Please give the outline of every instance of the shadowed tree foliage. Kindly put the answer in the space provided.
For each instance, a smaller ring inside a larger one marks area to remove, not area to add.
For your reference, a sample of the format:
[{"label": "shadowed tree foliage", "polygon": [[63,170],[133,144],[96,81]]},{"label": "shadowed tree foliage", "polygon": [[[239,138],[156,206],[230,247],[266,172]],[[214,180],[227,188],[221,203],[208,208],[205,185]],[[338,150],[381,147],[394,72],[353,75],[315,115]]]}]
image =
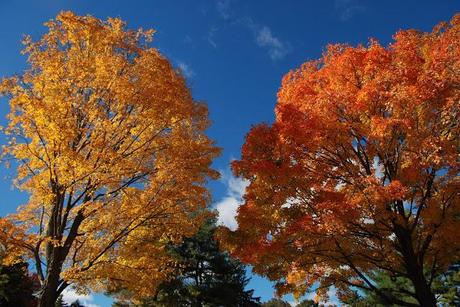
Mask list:
[{"label": "shadowed tree foliage", "polygon": [[272,299],[266,302],[262,303],[261,307],[291,307],[291,305],[287,302],[281,299],[277,298],[272,298]]},{"label": "shadowed tree foliage", "polygon": [[[457,263],[453,263],[446,272],[437,276],[433,282],[433,291],[437,299],[439,306],[453,307],[454,306],[460,306],[460,265]],[[379,288],[390,293],[396,293],[400,299],[408,303],[415,304],[416,300],[409,294],[414,291],[413,286],[409,279],[401,277],[391,277],[383,271],[376,271],[371,276],[373,280]],[[365,291],[355,291],[353,295],[343,298],[342,302],[348,305],[360,307],[375,306],[379,307],[388,306],[388,304],[379,296],[374,293],[376,292],[364,290]],[[400,306],[395,304],[394,304],[391,306]]]},{"label": "shadowed tree foliage", "polygon": [[[253,297],[253,290],[245,290],[249,280],[246,276],[245,267],[238,261],[232,258],[225,252],[220,251],[218,245],[214,239],[215,219],[208,219],[193,237],[185,239],[181,245],[170,245],[169,252],[172,257],[176,261],[180,271],[179,275],[167,282],[161,283],[155,296],[144,299],[136,305],[145,307],[152,306],[182,306],[205,307],[230,306],[241,307],[260,306],[258,298]],[[123,307],[123,302],[118,304]]]},{"label": "shadowed tree foliage", "polygon": [[313,300],[306,299],[301,301],[297,304],[293,306],[289,303],[281,299],[277,298],[274,298],[270,300],[261,304],[262,307],[295,307],[320,307],[325,306],[314,302]]},{"label": "shadowed tree foliage", "polygon": [[69,307],[69,305],[63,300],[63,296],[61,294],[57,299],[55,303],[55,307]]},{"label": "shadowed tree foliage", "polygon": [[433,286],[435,290],[439,297],[438,301],[444,306],[460,306],[460,262],[456,262],[450,266],[446,273],[442,274],[435,279]]},{"label": "shadowed tree foliage", "polygon": [[37,298],[33,295],[39,288],[38,277],[28,272],[28,264],[24,262],[16,262],[16,263],[9,265],[0,264],[0,306],[5,307],[33,307],[37,306],[38,302]]}]

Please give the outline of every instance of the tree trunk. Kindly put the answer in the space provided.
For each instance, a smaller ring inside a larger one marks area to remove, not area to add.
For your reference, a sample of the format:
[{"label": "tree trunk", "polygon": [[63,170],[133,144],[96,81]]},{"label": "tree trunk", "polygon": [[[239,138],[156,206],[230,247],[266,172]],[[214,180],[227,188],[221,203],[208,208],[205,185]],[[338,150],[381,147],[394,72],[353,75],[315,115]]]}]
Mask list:
[{"label": "tree trunk", "polygon": [[68,248],[61,246],[53,246],[50,242],[47,248],[49,252],[47,259],[47,265],[46,276],[42,285],[41,290],[39,296],[39,302],[38,307],[54,307],[57,299],[66,285],[63,285],[64,281],[60,277],[61,272],[64,261],[66,259],[68,252]]},{"label": "tree trunk", "polygon": [[399,225],[395,225],[395,233],[398,239],[399,245],[399,250],[403,257],[404,263],[408,277],[411,281],[414,287],[417,300],[422,307],[436,307],[437,305],[436,298],[424,274],[423,263],[419,263],[418,258],[414,250],[410,231]]},{"label": "tree trunk", "polygon": [[436,307],[436,299],[423,273],[423,267],[416,263],[416,259],[412,259],[412,263],[406,264],[407,268],[407,271],[409,275],[409,279],[411,280],[414,287],[416,296],[418,301],[422,307]]},{"label": "tree trunk", "polygon": [[[80,225],[84,218],[82,211],[80,209],[75,217],[71,226],[67,237],[64,242],[63,246],[55,246],[48,242],[46,248],[46,255],[47,265],[46,276],[41,288],[39,296],[39,303],[38,307],[55,307],[55,302],[63,289],[59,289],[62,283],[60,276],[63,264],[76,237]],[[52,218],[48,227],[49,231],[48,233],[54,238],[62,239],[62,233],[53,233],[55,226]]]},{"label": "tree trunk", "polygon": [[[57,299],[59,295],[58,293],[58,289],[60,281],[60,275],[62,263],[57,259],[53,259],[53,261],[49,262],[49,266],[47,271],[46,278],[42,286],[41,291],[39,297],[39,302],[38,307],[54,307]],[[55,254],[53,252],[53,258],[57,258]]]}]

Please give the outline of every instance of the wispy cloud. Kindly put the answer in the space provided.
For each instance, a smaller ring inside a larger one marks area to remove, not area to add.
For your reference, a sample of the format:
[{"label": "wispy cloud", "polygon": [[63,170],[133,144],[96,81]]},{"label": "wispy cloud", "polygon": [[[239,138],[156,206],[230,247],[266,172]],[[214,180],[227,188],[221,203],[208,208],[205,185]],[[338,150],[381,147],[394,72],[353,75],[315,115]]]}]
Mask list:
[{"label": "wispy cloud", "polygon": [[232,0],[219,0],[218,2],[217,0],[216,8],[219,14],[222,18],[226,20],[230,19],[231,15],[231,4]]},{"label": "wispy cloud", "polygon": [[65,289],[62,294],[64,302],[70,305],[72,303],[73,303],[78,300],[81,304],[87,307],[101,307],[100,305],[93,303],[94,297],[90,294],[78,294],[75,290],[70,288],[71,289]]},{"label": "wispy cloud", "polygon": [[355,0],[335,0],[335,9],[338,13],[341,21],[347,21],[357,14],[361,13],[365,11],[365,7],[361,5]]},{"label": "wispy cloud", "polygon": [[226,196],[216,203],[215,203],[214,207],[218,212],[218,219],[217,223],[220,225],[224,225],[234,231],[237,227],[237,223],[235,218],[237,214],[237,209],[242,203],[242,199],[249,182],[246,180],[232,176],[229,171],[222,171],[222,180],[226,187]]},{"label": "wispy cloud", "polygon": [[206,36],[208,42],[212,47],[217,48],[217,44],[215,40],[215,36],[218,30],[218,27],[216,26],[212,26],[208,32],[207,38]]},{"label": "wispy cloud", "polygon": [[190,37],[192,36],[186,35],[184,38],[183,42],[186,44],[190,44],[193,43],[193,39]]},{"label": "wispy cloud", "polygon": [[187,78],[192,78],[195,74],[190,65],[186,64],[186,63],[181,61],[177,61],[178,68],[182,71],[183,75]]},{"label": "wispy cloud", "polygon": [[[238,25],[242,26],[253,33],[254,37],[254,42],[260,47],[266,49],[269,56],[272,60],[279,60],[283,58],[292,51],[292,47],[290,43],[274,35],[272,30],[269,26],[255,22],[250,16],[235,16],[231,6],[235,0],[219,0],[216,5],[216,9],[220,17],[232,25]],[[213,26],[208,34],[208,42],[214,47],[218,46],[216,45],[214,38],[217,28]]]},{"label": "wispy cloud", "polygon": [[289,43],[283,42],[278,38],[273,35],[271,30],[268,26],[263,26],[257,31],[256,38],[256,42],[259,46],[267,48],[269,56],[272,60],[276,60],[284,58],[290,51],[291,48]]}]

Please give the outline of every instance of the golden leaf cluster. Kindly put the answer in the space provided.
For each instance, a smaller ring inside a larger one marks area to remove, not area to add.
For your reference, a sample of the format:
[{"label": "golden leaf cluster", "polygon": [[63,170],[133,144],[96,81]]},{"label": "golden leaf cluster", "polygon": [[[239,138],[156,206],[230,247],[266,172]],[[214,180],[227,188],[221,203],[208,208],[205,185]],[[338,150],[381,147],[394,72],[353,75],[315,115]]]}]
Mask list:
[{"label": "golden leaf cluster", "polygon": [[33,255],[42,284],[49,285],[52,278],[51,265],[58,271],[59,284],[71,283],[92,288],[121,286],[134,289],[141,296],[152,292],[156,285],[168,275],[170,260],[165,251],[165,246],[193,234],[202,221],[204,209],[209,200],[209,194],[205,186],[207,178],[216,178],[217,172],[210,168],[211,160],[220,153],[204,132],[209,125],[206,105],[193,100],[183,77],[158,50],[149,46],[154,31],[127,31],[123,22],[118,18],[102,21],[91,16],[78,16],[70,12],[63,12],[46,24],[49,30],[40,40],[34,41],[28,36],[24,41],[24,52],[28,57],[30,67],[23,75],[2,80],[0,92],[9,97],[10,104],[9,123],[5,130],[11,140],[4,149],[5,155],[17,161],[17,185],[30,194],[29,201],[8,219],[21,225],[28,237],[24,238],[27,247],[22,252]]}]

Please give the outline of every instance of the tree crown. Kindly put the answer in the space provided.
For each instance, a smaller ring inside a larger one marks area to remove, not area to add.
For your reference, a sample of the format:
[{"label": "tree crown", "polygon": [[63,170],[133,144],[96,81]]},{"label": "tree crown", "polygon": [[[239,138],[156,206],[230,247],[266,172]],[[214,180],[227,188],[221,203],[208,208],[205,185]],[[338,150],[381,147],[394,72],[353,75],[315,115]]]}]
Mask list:
[{"label": "tree crown", "polygon": [[[418,291],[459,256],[458,228],[460,224],[459,176],[460,26],[460,16],[456,15],[449,23],[441,23],[430,34],[411,30],[397,32],[391,45],[384,47],[372,39],[368,46],[330,45],[319,60],[307,62],[283,78],[275,111],[276,119],[273,125],[259,125],[252,128],[242,149],[242,158],[232,164],[235,174],[250,180],[244,203],[239,209],[237,219],[239,227],[235,232],[223,229],[221,233],[222,241],[233,254],[254,266],[257,272],[279,282],[279,291],[300,294],[319,281],[318,295],[326,296],[328,286],[334,285],[339,288],[339,294],[347,295],[349,287],[360,287],[380,291],[366,276],[378,267],[395,276],[416,276],[429,280],[420,283]],[[380,292],[388,300],[395,298]]]},{"label": "tree crown", "polygon": [[[5,154],[18,163],[16,184],[30,194],[30,200],[9,218],[28,236],[21,238],[23,250],[36,261],[38,273],[44,285],[49,285],[50,265],[60,273],[60,284],[63,288],[69,283],[97,289],[109,283],[121,283],[137,289],[139,294],[149,293],[168,273],[167,263],[171,260],[163,250],[168,242],[177,242],[195,232],[203,218],[203,210],[209,200],[209,194],[204,185],[209,177],[216,178],[219,174],[210,168],[211,161],[220,151],[204,133],[209,124],[206,106],[193,100],[184,79],[156,49],[149,46],[154,30],[126,30],[123,22],[116,17],[103,21],[91,16],[78,16],[70,12],[62,12],[53,20],[47,22],[48,32],[35,43],[29,36],[24,39],[24,53],[28,55],[29,69],[22,75],[2,80],[0,92],[10,98],[9,124],[5,129],[10,141],[5,147]],[[42,264],[49,266],[47,272],[43,271]]]}]

